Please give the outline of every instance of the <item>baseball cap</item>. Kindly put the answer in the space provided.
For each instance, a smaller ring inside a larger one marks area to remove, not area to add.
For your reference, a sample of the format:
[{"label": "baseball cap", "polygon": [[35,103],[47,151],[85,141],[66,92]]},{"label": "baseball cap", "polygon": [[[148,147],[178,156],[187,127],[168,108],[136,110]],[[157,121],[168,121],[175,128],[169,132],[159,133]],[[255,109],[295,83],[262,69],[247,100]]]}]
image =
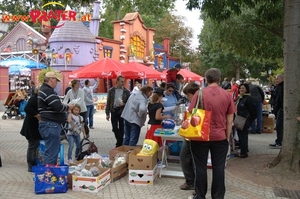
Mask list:
[{"label": "baseball cap", "polygon": [[162,95],[164,98],[164,90],[161,88],[156,88],[153,93],[156,93]]},{"label": "baseball cap", "polygon": [[181,64],[177,63],[174,67],[175,68],[180,68],[181,69],[182,68]]},{"label": "baseball cap", "polygon": [[56,73],[52,71],[48,72],[45,74],[45,77],[50,78],[56,78],[58,82],[59,81],[60,83],[61,80],[57,73]]},{"label": "baseball cap", "polygon": [[239,80],[238,81],[237,79],[236,84],[240,85],[241,84]]}]

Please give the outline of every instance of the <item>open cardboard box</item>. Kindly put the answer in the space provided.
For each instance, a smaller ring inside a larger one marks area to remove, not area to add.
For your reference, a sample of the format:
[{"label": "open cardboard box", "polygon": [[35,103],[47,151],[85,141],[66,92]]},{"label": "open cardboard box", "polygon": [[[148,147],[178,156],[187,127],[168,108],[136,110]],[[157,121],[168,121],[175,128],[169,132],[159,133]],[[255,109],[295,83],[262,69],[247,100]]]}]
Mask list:
[{"label": "open cardboard box", "polygon": [[129,163],[128,168],[131,170],[153,170],[157,163],[158,158],[158,154],[157,152],[152,156],[141,156],[137,155],[140,151],[140,149],[134,149],[129,155]]}]

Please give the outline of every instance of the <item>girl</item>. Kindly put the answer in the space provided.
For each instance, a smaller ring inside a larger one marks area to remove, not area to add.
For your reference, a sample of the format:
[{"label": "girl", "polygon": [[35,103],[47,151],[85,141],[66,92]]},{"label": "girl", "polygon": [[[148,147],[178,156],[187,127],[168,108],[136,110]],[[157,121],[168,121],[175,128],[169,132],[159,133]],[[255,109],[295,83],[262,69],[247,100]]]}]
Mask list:
[{"label": "girl", "polygon": [[149,120],[148,123],[149,124],[151,125],[150,129],[147,131],[145,139],[150,139],[155,141],[159,144],[160,148],[162,146],[162,142],[160,137],[158,137],[154,136],[154,131],[158,128],[162,128],[161,122],[165,119],[169,119],[170,117],[170,115],[163,115],[162,113],[164,108],[161,102],[162,99],[164,95],[164,90],[160,88],[156,88],[156,90],[154,91],[149,104],[148,105]]},{"label": "girl", "polygon": [[68,162],[71,163],[72,163],[72,153],[74,145],[74,141],[76,145],[75,155],[75,159],[77,158],[80,152],[80,140],[81,142],[80,133],[82,132],[85,139],[86,137],[86,135],[84,127],[83,128],[84,122],[83,118],[80,114],[80,110],[81,111],[80,105],[76,104],[75,104],[73,109],[68,111],[68,117],[69,129],[67,134],[69,146],[68,153]]}]

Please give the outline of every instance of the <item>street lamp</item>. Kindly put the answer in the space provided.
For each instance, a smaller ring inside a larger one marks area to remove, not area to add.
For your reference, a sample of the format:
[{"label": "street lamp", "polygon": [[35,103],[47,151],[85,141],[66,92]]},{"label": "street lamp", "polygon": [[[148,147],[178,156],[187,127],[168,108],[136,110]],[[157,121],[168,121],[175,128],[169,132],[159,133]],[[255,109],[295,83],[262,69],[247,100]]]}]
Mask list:
[{"label": "street lamp", "polygon": [[50,67],[52,56],[52,49],[51,51],[50,47],[49,45],[45,51],[46,58],[48,66],[49,67]]}]

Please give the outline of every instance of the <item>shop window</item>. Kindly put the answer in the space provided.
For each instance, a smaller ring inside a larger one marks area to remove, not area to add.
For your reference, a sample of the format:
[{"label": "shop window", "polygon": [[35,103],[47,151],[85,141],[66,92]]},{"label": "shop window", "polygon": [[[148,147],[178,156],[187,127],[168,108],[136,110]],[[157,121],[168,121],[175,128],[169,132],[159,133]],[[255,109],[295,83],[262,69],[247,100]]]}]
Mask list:
[{"label": "shop window", "polygon": [[109,46],[105,46],[103,47],[104,51],[103,50],[104,54],[104,57],[112,58],[112,56],[113,48]]},{"label": "shop window", "polygon": [[135,56],[137,57],[141,57],[141,58],[145,56],[145,42],[138,36],[137,35],[133,36],[130,40],[130,44],[133,45],[134,49]]}]

